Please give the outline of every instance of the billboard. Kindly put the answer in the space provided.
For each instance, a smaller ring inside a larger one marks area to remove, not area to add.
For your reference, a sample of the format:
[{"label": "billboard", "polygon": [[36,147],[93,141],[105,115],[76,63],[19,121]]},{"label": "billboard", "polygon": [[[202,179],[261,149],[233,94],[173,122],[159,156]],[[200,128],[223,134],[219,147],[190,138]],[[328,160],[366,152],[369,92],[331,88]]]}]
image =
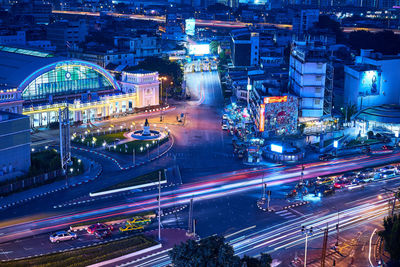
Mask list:
[{"label": "billboard", "polygon": [[271,144],[271,151],[279,153],[282,153],[283,151],[283,147],[279,145]]},{"label": "billboard", "polygon": [[260,115],[259,130],[260,132],[264,132],[265,122],[265,104],[260,104]]},{"label": "billboard", "polygon": [[185,22],[185,33],[190,36],[194,36],[195,34],[195,19],[191,18],[193,19],[186,19]]},{"label": "billboard", "polygon": [[273,103],[278,103],[287,102],[287,98],[289,97],[285,96],[275,96],[273,97],[264,97],[264,104]]},{"label": "billboard", "polygon": [[210,53],[209,44],[190,44],[189,47],[189,54],[192,55],[205,55]]},{"label": "billboard", "polygon": [[380,73],[376,70],[367,70],[369,71],[365,71],[361,72],[359,88],[359,95],[363,96],[374,95],[379,95],[380,93]]}]

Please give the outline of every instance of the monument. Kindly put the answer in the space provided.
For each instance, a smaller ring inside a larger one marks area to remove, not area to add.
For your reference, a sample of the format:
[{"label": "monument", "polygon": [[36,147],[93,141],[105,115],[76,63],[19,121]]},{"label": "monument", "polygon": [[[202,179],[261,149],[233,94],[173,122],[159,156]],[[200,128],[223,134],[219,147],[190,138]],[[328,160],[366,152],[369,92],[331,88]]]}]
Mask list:
[{"label": "monument", "polygon": [[146,118],[143,129],[142,136],[149,136],[151,135],[149,123],[147,118]]}]

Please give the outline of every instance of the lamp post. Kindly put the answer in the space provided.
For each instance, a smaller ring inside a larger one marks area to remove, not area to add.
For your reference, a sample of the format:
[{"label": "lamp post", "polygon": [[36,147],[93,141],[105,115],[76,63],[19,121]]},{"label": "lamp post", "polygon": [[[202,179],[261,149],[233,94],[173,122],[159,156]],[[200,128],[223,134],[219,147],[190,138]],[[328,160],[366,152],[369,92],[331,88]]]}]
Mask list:
[{"label": "lamp post", "polygon": [[308,240],[308,236],[311,236],[313,233],[313,227],[307,228],[304,226],[302,226],[301,230],[304,235],[305,233],[305,250],[304,263],[304,267],[308,266],[307,265],[307,250]]},{"label": "lamp post", "polygon": [[135,148],[133,148],[133,166],[135,166]]},{"label": "lamp post", "polygon": [[149,158],[149,144],[147,142],[146,146],[148,154],[148,160]]}]

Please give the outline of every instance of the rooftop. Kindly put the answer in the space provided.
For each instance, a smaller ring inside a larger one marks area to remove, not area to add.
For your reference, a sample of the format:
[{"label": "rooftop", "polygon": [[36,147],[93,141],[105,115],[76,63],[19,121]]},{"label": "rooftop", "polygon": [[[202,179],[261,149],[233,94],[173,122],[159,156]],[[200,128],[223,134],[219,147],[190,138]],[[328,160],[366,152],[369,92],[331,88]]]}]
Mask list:
[{"label": "rooftop", "polygon": [[374,121],[383,123],[396,124],[400,124],[400,106],[396,104],[384,104],[386,105],[375,106],[366,108],[356,114],[354,118],[356,119],[368,121]]}]

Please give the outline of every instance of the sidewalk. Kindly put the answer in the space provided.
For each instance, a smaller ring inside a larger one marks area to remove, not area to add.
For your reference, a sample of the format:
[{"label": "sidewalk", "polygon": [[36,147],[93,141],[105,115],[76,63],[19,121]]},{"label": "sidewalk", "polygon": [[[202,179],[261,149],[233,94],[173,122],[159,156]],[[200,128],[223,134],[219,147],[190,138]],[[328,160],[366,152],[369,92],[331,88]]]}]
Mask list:
[{"label": "sidewalk", "polygon": [[[56,192],[62,190],[67,189],[66,185],[66,181],[64,180],[59,180],[52,183],[43,185],[12,194],[8,196],[0,198],[0,209],[5,209],[9,207],[29,201],[36,198]],[[73,187],[92,181],[98,177],[102,172],[102,166],[96,162],[89,159],[85,157],[81,156],[73,155],[82,160],[85,167],[85,171],[83,174],[68,178],[69,187]]]}]

